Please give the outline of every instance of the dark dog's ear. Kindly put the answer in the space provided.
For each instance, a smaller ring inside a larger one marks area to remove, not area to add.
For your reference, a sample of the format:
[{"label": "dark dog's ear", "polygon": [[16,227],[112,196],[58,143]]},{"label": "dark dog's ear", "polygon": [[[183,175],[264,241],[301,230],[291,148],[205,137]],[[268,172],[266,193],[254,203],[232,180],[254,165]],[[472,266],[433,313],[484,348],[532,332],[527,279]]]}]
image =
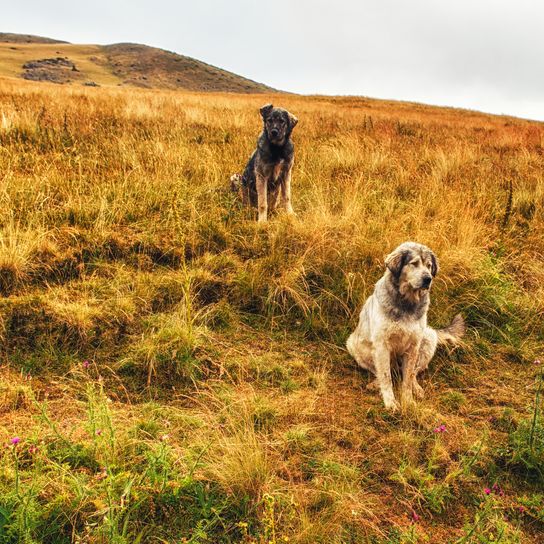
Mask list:
[{"label": "dark dog's ear", "polygon": [[405,250],[399,250],[398,248],[388,255],[385,260],[385,265],[396,278],[400,277],[401,272],[406,260],[406,258],[409,252]]},{"label": "dark dog's ear", "polygon": [[437,274],[439,270],[439,264],[438,260],[436,256],[432,251],[431,254],[431,273],[434,278]]},{"label": "dark dog's ear", "polygon": [[292,130],[296,125],[298,122],[298,118],[292,114],[290,113],[288,113],[290,129]]},{"label": "dark dog's ear", "polygon": [[263,119],[264,120],[265,120],[273,109],[273,105],[271,104],[267,104],[260,108],[260,112]]}]

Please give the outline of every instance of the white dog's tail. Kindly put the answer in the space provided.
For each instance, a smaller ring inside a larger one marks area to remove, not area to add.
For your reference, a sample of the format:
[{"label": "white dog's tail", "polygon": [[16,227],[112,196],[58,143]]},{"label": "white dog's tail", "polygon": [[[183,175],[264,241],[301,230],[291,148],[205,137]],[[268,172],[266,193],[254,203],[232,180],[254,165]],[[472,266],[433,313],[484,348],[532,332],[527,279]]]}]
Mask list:
[{"label": "white dog's tail", "polygon": [[436,331],[438,339],[438,343],[442,344],[450,342],[456,344],[464,336],[466,329],[465,322],[461,314],[457,314],[453,319],[451,323],[448,327],[441,329],[437,329]]}]

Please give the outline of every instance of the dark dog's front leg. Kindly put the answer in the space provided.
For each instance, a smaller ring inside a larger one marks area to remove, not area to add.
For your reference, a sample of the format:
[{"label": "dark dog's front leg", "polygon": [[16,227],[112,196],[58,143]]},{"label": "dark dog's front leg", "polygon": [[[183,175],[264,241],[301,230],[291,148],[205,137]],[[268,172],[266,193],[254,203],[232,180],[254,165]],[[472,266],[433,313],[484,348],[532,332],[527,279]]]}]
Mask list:
[{"label": "dark dog's front leg", "polygon": [[267,202],[268,199],[267,194],[267,179],[261,174],[258,171],[256,174],[256,187],[258,199],[258,222],[266,222],[267,220],[268,203]]},{"label": "dark dog's front leg", "polygon": [[282,180],[281,187],[282,198],[285,209],[288,214],[295,214],[291,202],[291,183],[292,161],[287,168]]},{"label": "dark dog's front leg", "polygon": [[271,212],[275,211],[278,202],[278,198],[280,190],[279,186],[268,192],[268,208],[269,212]]}]

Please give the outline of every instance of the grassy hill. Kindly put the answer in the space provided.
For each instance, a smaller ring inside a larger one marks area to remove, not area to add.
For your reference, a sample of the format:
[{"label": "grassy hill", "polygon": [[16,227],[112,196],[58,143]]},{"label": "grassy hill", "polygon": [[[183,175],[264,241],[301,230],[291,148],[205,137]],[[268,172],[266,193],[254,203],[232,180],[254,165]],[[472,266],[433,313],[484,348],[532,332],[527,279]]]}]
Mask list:
[{"label": "grassy hill", "polygon": [[56,44],[68,44],[69,42],[49,38],[45,37],[32,35],[28,34],[24,34],[10,33],[0,32],[0,42],[19,43],[24,43],[31,44],[29,43]]},{"label": "grassy hill", "polygon": [[[350,98],[180,93],[130,88],[91,88],[33,83],[6,78],[0,81],[0,331],[2,346],[0,373],[0,541],[8,542],[317,544],[378,543],[540,543],[544,524],[544,428],[541,409],[542,366],[544,290],[543,125],[511,118],[412,104]],[[366,390],[368,381],[343,348],[362,304],[383,272],[383,257],[400,242],[410,239],[430,245],[440,258],[441,271],[433,287],[430,324],[445,325],[457,311],[463,313],[470,328],[462,349],[439,352],[422,380],[426,399],[396,415],[385,412],[378,394]],[[261,227],[227,189],[229,174],[242,170],[260,131],[259,107],[269,100],[298,115],[293,192],[295,219],[280,214]]]},{"label": "grassy hill", "polygon": [[[117,44],[104,46],[73,44],[35,36],[0,33],[0,76],[11,77],[70,84],[123,85],[152,88],[245,93],[274,92],[272,88],[189,57],[160,49],[138,44]],[[49,61],[46,66],[31,66],[44,59]]]}]

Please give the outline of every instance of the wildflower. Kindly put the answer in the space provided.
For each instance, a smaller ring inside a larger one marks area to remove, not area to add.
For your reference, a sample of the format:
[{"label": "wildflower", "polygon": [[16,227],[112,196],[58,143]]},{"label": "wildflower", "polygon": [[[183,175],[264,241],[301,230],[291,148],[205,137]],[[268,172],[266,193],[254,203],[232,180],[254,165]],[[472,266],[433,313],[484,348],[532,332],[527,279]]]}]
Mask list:
[{"label": "wildflower", "polygon": [[484,492],[486,495],[490,495],[491,493],[491,489],[487,487],[485,489],[484,487]]},{"label": "wildflower", "polygon": [[21,442],[21,439],[18,437],[14,437],[10,439],[10,444],[15,446]]},{"label": "wildflower", "polygon": [[443,424],[439,425],[441,426],[436,427],[433,431],[435,433],[441,433],[446,432],[446,426]]},{"label": "wildflower", "polygon": [[419,521],[420,520],[420,516],[414,511],[412,511],[410,516],[412,521],[415,523]]},{"label": "wildflower", "polygon": [[533,363],[533,364],[538,366],[542,364],[541,363],[540,359],[535,359]]},{"label": "wildflower", "polygon": [[30,445],[28,449],[29,453],[32,454],[32,455],[37,453],[38,451],[38,447],[35,445]]},{"label": "wildflower", "polygon": [[97,429],[95,433],[97,436],[101,436],[103,432],[101,429]]},{"label": "wildflower", "polygon": [[87,369],[88,367],[89,369],[90,364],[88,360],[84,360],[82,364],[83,368]]},{"label": "wildflower", "polygon": [[526,510],[526,508],[522,505],[520,506],[519,507],[519,511],[520,513],[524,513]]},{"label": "wildflower", "polygon": [[504,496],[504,492],[497,483],[494,483],[491,488],[494,493],[499,496]]}]

